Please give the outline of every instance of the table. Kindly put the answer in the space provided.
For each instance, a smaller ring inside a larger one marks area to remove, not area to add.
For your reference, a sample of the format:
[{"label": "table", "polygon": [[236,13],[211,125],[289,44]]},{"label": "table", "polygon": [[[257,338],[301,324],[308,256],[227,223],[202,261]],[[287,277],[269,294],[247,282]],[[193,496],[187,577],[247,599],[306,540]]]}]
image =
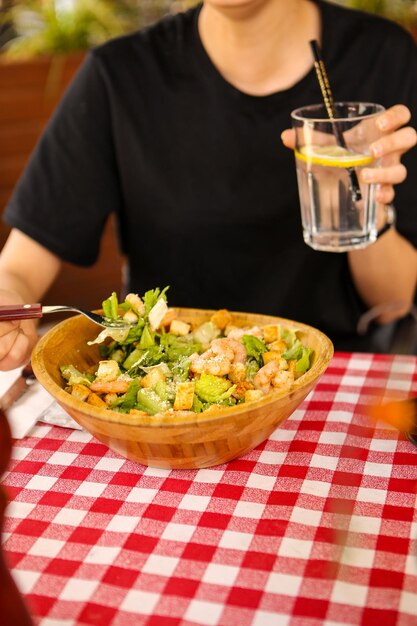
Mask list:
[{"label": "table", "polygon": [[364,407],[374,395],[390,389],[402,395],[417,394],[417,357],[337,353],[322,379],[295,413],[263,444],[243,458],[209,469],[172,471],[140,466],[118,456],[84,432],[38,424],[29,437],[14,443],[12,461],[3,481],[11,501],[8,507],[3,544],[13,574],[38,626],[198,626],[417,626],[417,448],[390,426],[370,423]]}]

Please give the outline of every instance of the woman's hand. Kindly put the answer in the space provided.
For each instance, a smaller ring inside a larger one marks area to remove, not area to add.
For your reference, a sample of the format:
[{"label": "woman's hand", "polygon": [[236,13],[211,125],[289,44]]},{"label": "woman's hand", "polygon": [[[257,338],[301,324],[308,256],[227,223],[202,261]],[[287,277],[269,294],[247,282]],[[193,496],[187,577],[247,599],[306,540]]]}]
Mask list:
[{"label": "woman's hand", "polygon": [[[60,259],[38,243],[17,229],[12,230],[0,254],[0,305],[9,305],[39,302],[52,284],[59,272],[61,265]],[[0,322],[0,371],[12,369],[25,364],[29,361],[32,350],[38,338],[36,330],[36,323],[33,319],[15,322]]]},{"label": "woman's hand", "polygon": [[[364,168],[360,174],[362,180],[366,183],[375,183],[379,185],[376,194],[377,201],[384,205],[392,202],[395,195],[394,186],[404,181],[407,175],[407,170],[401,162],[402,155],[417,144],[417,134],[415,129],[407,125],[411,117],[410,110],[402,104],[398,104],[391,107],[375,118],[375,122],[378,126],[379,130],[383,132],[383,136],[370,145],[371,154],[376,158],[381,159],[381,168]],[[281,138],[285,146],[293,150],[295,146],[295,135],[294,130],[288,129],[282,132]]]},{"label": "woman's hand", "polygon": [[[35,322],[32,320],[25,320],[23,321],[8,321],[0,322],[0,370],[5,371],[24,365],[29,361],[32,350],[38,338]],[[3,290],[0,290],[0,305],[23,304],[22,299],[15,293]]]},{"label": "woman's hand", "polygon": [[404,126],[409,122],[411,115],[409,109],[403,105],[395,105],[384,112],[376,118],[376,123],[384,135],[370,146],[371,154],[376,158],[381,158],[381,168],[364,168],[361,173],[362,180],[367,183],[375,183],[379,184],[376,196],[377,200],[383,204],[388,204],[393,201],[395,193],[393,186],[404,181],[407,175],[407,170],[401,162],[402,155],[417,144],[417,134],[415,129],[409,126]]}]

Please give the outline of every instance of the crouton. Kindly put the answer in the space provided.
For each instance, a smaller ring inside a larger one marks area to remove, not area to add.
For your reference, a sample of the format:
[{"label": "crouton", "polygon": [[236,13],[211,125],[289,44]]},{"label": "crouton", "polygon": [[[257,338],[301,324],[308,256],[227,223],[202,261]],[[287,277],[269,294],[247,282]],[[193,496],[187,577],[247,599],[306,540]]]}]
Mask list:
[{"label": "crouton", "polygon": [[191,325],[181,320],[175,319],[173,319],[170,324],[170,330],[169,328],[170,333],[171,333],[176,336],[185,336],[190,333],[191,327]]},{"label": "crouton", "polygon": [[149,414],[145,411],[137,409],[133,409],[133,408],[129,410],[129,415],[135,416],[138,417],[149,417]]},{"label": "crouton", "polygon": [[244,381],[246,377],[246,367],[244,363],[232,363],[228,377],[232,383],[238,383]]},{"label": "crouton", "polygon": [[262,358],[264,365],[265,365],[271,361],[278,361],[278,362],[282,359],[281,355],[281,351],[274,350],[270,350],[270,351],[265,352],[262,354]]},{"label": "crouton", "polygon": [[210,404],[208,408],[203,411],[204,415],[211,414],[215,414],[220,412],[225,409],[225,407],[221,405],[217,404]]},{"label": "crouton", "polygon": [[233,318],[230,312],[226,309],[222,309],[217,311],[211,316],[210,321],[216,325],[219,329],[223,330],[232,323]]},{"label": "crouton", "polygon": [[264,364],[265,365],[271,361],[275,361],[278,363],[279,369],[280,370],[287,370],[288,368],[288,364],[287,360],[282,357],[280,352],[278,351],[268,351],[270,352],[263,353],[262,357]]},{"label": "crouton", "polygon": [[245,391],[245,394],[244,398],[245,402],[250,402],[259,400],[263,398],[264,394],[262,390],[258,390],[253,389]]},{"label": "crouton", "polygon": [[107,405],[105,401],[98,395],[96,393],[90,392],[87,398],[87,403],[97,407],[107,408]]},{"label": "crouton", "polygon": [[263,328],[263,334],[265,343],[270,343],[279,339],[280,337],[280,329],[279,325],[275,324],[270,324],[272,325],[265,325]]},{"label": "crouton", "polygon": [[113,393],[107,393],[103,398],[107,406],[111,406],[119,397],[117,394]]},{"label": "crouton", "polygon": [[298,374],[300,373],[296,372],[296,365],[297,361],[295,360],[291,360],[289,361],[288,362],[288,368],[289,372],[291,372],[294,378],[295,379],[301,376],[303,374]]},{"label": "crouton", "polygon": [[111,359],[109,360],[104,360],[99,362],[99,366],[97,370],[97,378],[101,381],[114,381],[120,374],[119,364],[115,360]]},{"label": "crouton", "polygon": [[253,390],[254,386],[252,382],[250,381],[244,381],[236,384],[234,389],[232,393],[232,396],[237,399],[240,399],[245,398],[246,392],[249,390]]},{"label": "crouton", "polygon": [[150,389],[154,388],[157,383],[166,379],[163,373],[160,368],[154,367],[141,379],[140,383],[143,388],[150,388]]},{"label": "crouton", "polygon": [[82,384],[75,384],[70,387],[71,392],[70,390],[71,395],[77,399],[82,401],[86,401],[87,398],[90,393],[90,389],[86,386]]},{"label": "crouton", "polygon": [[178,384],[173,408],[176,410],[187,410],[191,409],[193,405],[195,384],[194,382],[183,382]]},{"label": "crouton", "polygon": [[284,340],[278,339],[278,340],[271,342],[267,345],[270,350],[278,350],[282,352],[287,350],[288,348],[286,343]]}]

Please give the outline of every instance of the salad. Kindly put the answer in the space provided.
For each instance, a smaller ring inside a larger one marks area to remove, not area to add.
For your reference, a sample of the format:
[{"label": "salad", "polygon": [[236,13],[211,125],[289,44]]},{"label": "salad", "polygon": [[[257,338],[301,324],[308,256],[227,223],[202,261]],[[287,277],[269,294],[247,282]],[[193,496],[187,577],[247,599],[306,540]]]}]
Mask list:
[{"label": "salad", "polygon": [[242,327],[236,324],[232,313],[225,309],[214,312],[209,320],[196,327],[176,315],[176,310],[168,308],[166,292],[168,288],[148,290],[142,297],[130,292],[122,303],[115,292],[102,303],[104,317],[109,321],[124,319],[132,324],[126,329],[105,328],[90,344],[99,344],[101,360],[89,371],[80,371],[71,364],[61,366],[61,373],[65,381],[65,389],[76,398],[96,406],[134,415],[155,415],[163,413],[192,412],[197,414],[259,400],[269,393],[292,389],[295,380],[304,374],[311,366],[312,351],[297,338],[297,328],[289,329],[277,323],[262,326]]}]

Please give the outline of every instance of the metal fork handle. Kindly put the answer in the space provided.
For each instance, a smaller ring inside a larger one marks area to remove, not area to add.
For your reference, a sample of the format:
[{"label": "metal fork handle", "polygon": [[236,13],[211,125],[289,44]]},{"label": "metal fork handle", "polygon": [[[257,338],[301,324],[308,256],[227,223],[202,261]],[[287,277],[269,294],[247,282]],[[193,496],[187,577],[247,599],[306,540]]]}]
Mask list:
[{"label": "metal fork handle", "polygon": [[47,306],[43,306],[42,309],[43,314],[65,312],[75,312],[80,314],[84,316],[93,322],[101,326],[113,325],[111,324],[105,324],[102,316],[92,311],[88,311],[77,307],[66,305],[51,305]]},{"label": "metal fork handle", "polygon": [[58,312],[72,311],[81,313],[81,311],[77,308],[65,305],[48,305],[40,307],[42,308],[42,314],[46,314]]}]

